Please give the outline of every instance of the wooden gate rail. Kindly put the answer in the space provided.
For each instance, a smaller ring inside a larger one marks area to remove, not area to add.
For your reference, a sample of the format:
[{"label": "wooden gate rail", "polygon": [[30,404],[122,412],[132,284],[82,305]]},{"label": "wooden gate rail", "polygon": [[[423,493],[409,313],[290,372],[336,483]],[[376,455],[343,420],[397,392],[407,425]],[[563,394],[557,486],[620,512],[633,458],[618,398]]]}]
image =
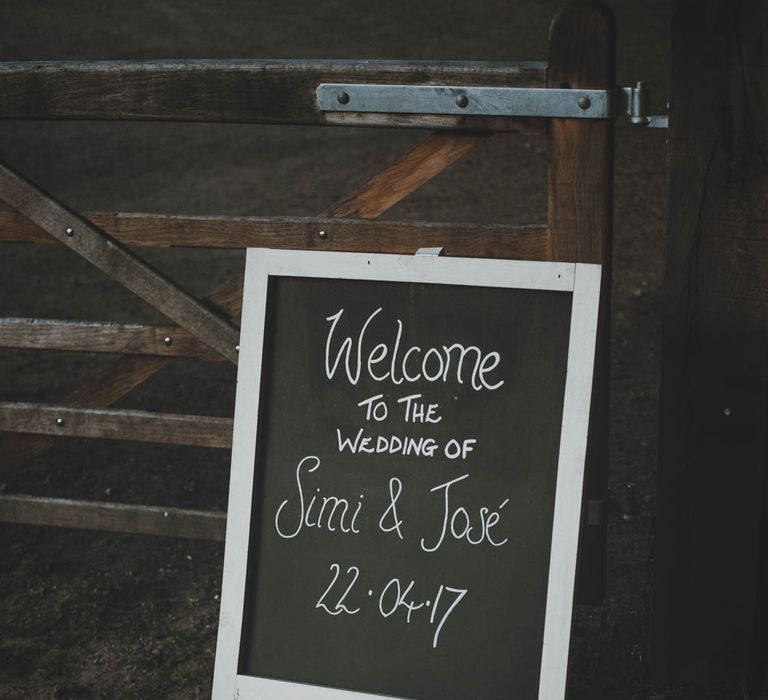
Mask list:
[{"label": "wooden gate rail", "polygon": [[398,127],[484,131],[543,131],[543,121],[508,117],[476,117],[425,115],[394,115],[323,113],[316,110],[314,92],[320,82],[358,82],[400,84],[481,85],[504,87],[546,87],[546,64],[539,62],[515,63],[399,61],[214,60],[170,60],[166,61],[98,61],[80,62],[60,61],[0,63],[0,119],[170,120],[174,121]]},{"label": "wooden gate rail", "polygon": [[85,529],[140,534],[167,536],[203,540],[224,541],[226,526],[226,514],[222,512],[100,502],[27,496],[5,495],[0,499],[0,522]]},{"label": "wooden gate rail", "polygon": [[233,422],[231,418],[151,412],[134,410],[81,409],[64,406],[16,402],[0,402],[0,431],[62,436],[111,439],[219,448],[231,448]]},{"label": "wooden gate rail", "polygon": [[[585,479],[577,581],[577,598],[599,603],[604,596],[607,577],[607,509],[609,460],[608,423],[610,348],[611,264],[612,256],[614,156],[615,123],[611,120],[583,120],[551,119],[548,126],[549,154],[548,218],[553,257],[577,262],[596,263],[603,265],[601,297]],[[549,61],[546,84],[551,88],[566,86],[582,89],[606,89],[615,86],[616,31],[614,15],[605,5],[587,1],[571,3],[554,19],[550,28]]]},{"label": "wooden gate rail", "polygon": [[[551,259],[547,225],[525,225],[521,226],[411,221],[380,221],[323,217],[243,217],[179,216],[133,213],[107,213],[95,212],[82,215],[124,245],[140,247],[197,247],[231,249],[259,247],[357,252],[382,252],[412,254],[420,247],[445,247],[449,256],[511,258],[538,260]],[[0,242],[29,242],[45,245],[57,242],[27,218],[15,212],[0,212]]]},{"label": "wooden gate rail", "polygon": [[34,318],[0,318],[0,348],[30,349],[152,355],[175,357],[191,357],[208,361],[224,361],[220,355],[195,339],[187,332],[174,326],[166,326],[91,322],[79,322]]},{"label": "wooden gate rail", "polygon": [[[66,405],[0,404],[0,430],[27,432],[7,435],[0,443],[0,477],[50,448],[61,435],[75,435],[228,447],[231,435],[232,419],[114,410],[107,408],[154,375],[178,355],[209,360],[216,353],[235,363],[238,331],[234,323],[242,304],[242,275],[235,276],[200,302],[160,275],[126,246],[238,248],[261,247],[411,254],[420,247],[443,247],[448,255],[601,263],[604,267],[604,292],[586,481],[578,593],[580,601],[600,601],[604,591],[606,551],[604,509],[607,487],[607,432],[609,319],[614,121],[599,120],[321,112],[315,103],[315,88],[322,82],[593,89],[615,88],[615,29],[611,12],[595,1],[576,0],[555,18],[551,26],[549,63],[400,62],[396,61],[129,61],[0,63],[0,119],[138,120],[425,128],[438,130],[364,185],[315,217],[204,217],[95,212],[84,216],[74,213],[9,168],[0,164],[0,196],[18,211],[0,213],[0,241],[64,244],[144,299],[178,325],[151,326],[29,319],[0,319],[0,347],[89,351],[122,353],[111,366],[64,398]],[[546,133],[549,144],[548,224],[524,227],[431,222],[372,221],[498,132]],[[223,540],[225,514],[5,495],[0,495],[0,521],[19,522]]]}]

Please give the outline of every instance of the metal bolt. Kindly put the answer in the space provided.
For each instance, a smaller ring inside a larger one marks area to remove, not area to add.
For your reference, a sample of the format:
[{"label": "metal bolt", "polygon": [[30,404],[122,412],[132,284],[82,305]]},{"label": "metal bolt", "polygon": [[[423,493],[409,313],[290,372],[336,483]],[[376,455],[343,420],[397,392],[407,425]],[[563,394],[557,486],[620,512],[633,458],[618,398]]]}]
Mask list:
[{"label": "metal bolt", "polygon": [[724,412],[724,415],[728,417],[729,416],[731,415],[731,411],[732,412],[730,407],[726,407],[723,412]]},{"label": "metal bolt", "polygon": [[240,349],[240,345],[236,345],[235,348],[235,352],[238,353],[239,353]]},{"label": "metal bolt", "polygon": [[166,511],[163,512],[163,517],[167,518],[169,515],[170,514]]},{"label": "metal bolt", "polygon": [[589,109],[591,105],[591,100],[587,96],[583,96],[578,99],[578,105],[580,109],[585,110]]},{"label": "metal bolt", "polygon": [[171,337],[169,336],[165,336],[167,337],[164,337],[163,341],[166,346],[170,346],[171,345],[173,341]]},{"label": "metal bolt", "polygon": [[469,100],[467,96],[462,94],[462,95],[457,96],[455,101],[458,107],[462,108],[466,108],[469,104]]},{"label": "metal bolt", "polygon": [[319,238],[325,240],[327,237],[327,232],[323,230],[322,230],[318,232],[318,234]]},{"label": "metal bolt", "polygon": [[74,233],[73,229],[69,227],[67,227],[65,231],[65,232],[68,237],[72,237]]},{"label": "metal bolt", "polygon": [[342,92],[337,95],[337,99],[339,103],[345,105],[349,103],[350,99],[350,98],[349,94],[345,92]]},{"label": "metal bolt", "polygon": [[60,417],[55,420],[57,426],[63,426],[65,421],[64,420],[64,419]]}]

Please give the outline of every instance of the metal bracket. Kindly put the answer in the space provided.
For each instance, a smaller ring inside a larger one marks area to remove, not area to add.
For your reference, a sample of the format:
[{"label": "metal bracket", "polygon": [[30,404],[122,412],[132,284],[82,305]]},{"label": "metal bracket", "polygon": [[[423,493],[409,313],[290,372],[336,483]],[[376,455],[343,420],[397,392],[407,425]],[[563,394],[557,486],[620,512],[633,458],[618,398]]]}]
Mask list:
[{"label": "metal bracket", "polygon": [[607,119],[614,115],[616,96],[614,91],[528,88],[388,85],[372,84],[344,84],[322,83],[316,90],[317,105],[321,111],[456,115],[465,116],[509,116]]},{"label": "metal bracket", "polygon": [[420,248],[416,251],[415,256],[437,257],[444,255],[444,247],[430,247],[428,248]]},{"label": "metal bracket", "polygon": [[623,110],[632,125],[637,126],[642,126],[650,128],[668,128],[668,115],[648,115],[649,90],[644,82],[638,81],[634,87],[627,87],[621,88],[623,94],[624,100]]},{"label": "metal bracket", "polygon": [[625,113],[631,124],[660,127],[665,117],[647,116],[648,88],[640,81],[635,87],[608,89],[514,88],[510,87],[401,85],[322,83],[316,88],[316,100],[319,111],[396,114],[420,114],[466,116],[503,116],[591,119],[609,119]]}]

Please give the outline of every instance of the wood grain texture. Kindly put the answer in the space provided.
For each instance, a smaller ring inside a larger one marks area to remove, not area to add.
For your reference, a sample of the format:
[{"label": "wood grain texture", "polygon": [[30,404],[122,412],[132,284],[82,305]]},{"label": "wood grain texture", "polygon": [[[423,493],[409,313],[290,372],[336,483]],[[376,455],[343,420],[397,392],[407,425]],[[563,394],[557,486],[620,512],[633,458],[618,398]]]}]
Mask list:
[{"label": "wood grain texture", "polygon": [[[603,265],[603,283],[596,355],[596,365],[584,490],[584,500],[577,580],[577,598],[580,602],[599,603],[604,598],[607,573],[607,529],[605,523],[588,525],[588,501],[607,502],[608,492],[608,414],[610,355],[611,245],[612,240],[614,131],[613,120],[551,119],[549,123],[549,155],[548,218],[553,259],[574,262],[598,263]],[[568,4],[555,18],[551,26],[547,83],[549,87],[595,89],[615,87],[616,30],[613,14],[603,3],[580,0]]]},{"label": "wood grain texture", "polygon": [[[548,219],[552,237],[553,254],[559,259],[575,262],[610,264],[611,253],[614,135],[614,120],[551,119],[548,126],[550,167],[548,191],[549,195]],[[549,87],[596,89],[615,87],[615,20],[610,10],[602,3],[578,0],[567,5],[555,18],[550,29],[550,49],[547,82]]]},{"label": "wood grain texture", "polygon": [[[485,141],[486,136],[434,133],[411,149],[397,161],[349,195],[324,211],[320,216],[333,218],[354,216],[363,219],[375,219],[451,165],[455,161]],[[220,296],[232,302],[242,299],[242,286],[244,277],[232,279],[214,292],[214,296]],[[423,246],[417,242],[417,248]],[[237,313],[241,310],[238,304]]]},{"label": "wood grain texture", "polygon": [[394,164],[375,176],[362,187],[324,212],[325,216],[360,218],[365,219],[375,218],[393,206],[441,172],[450,165],[485,141],[487,135],[469,135],[461,138],[454,134],[442,134],[436,133],[418,144]]},{"label": "wood grain texture", "polygon": [[[511,258],[545,261],[550,257],[548,229],[543,225],[517,226],[415,221],[378,221],[324,217],[242,217],[178,216],[132,213],[95,213],[84,213],[84,217],[125,245],[144,247],[188,247],[233,248],[262,247],[286,249],[413,254],[420,247],[445,247],[445,256]],[[0,212],[0,241],[42,244],[56,244],[55,240],[27,218],[15,212]]]},{"label": "wood grain texture", "polygon": [[315,102],[315,89],[321,82],[512,86],[544,87],[547,66],[541,63],[260,60],[170,60],[163,61],[17,62],[0,63],[0,119],[108,119],[401,127],[461,130],[516,131],[527,128],[531,120],[453,116],[407,115],[357,115],[349,113],[319,112]]},{"label": "wood grain texture", "polygon": [[[125,355],[119,358],[107,368],[99,372],[85,383],[66,396],[63,403],[70,406],[89,408],[97,408],[111,405],[158,372],[171,361],[167,358]],[[56,438],[49,435],[12,434],[4,436],[0,444],[0,478],[8,478],[27,461],[44,453],[55,444]]]},{"label": "wood grain texture", "polygon": [[678,0],[672,23],[672,82],[671,86],[669,212],[664,289],[658,483],[650,656],[654,673],[660,682],[695,684],[701,690],[717,687],[724,696],[758,697],[768,663],[768,525],[766,466],[768,462],[768,318],[765,301],[768,288],[768,123],[765,116],[768,105],[768,18],[763,1]]},{"label": "wood grain texture", "polygon": [[226,514],[221,512],[193,510],[152,506],[49,498],[17,495],[0,495],[0,522],[61,527],[139,534],[167,536],[203,540],[224,541],[226,528]]},{"label": "wood grain texture", "polygon": [[223,360],[220,355],[195,339],[188,333],[174,326],[153,326],[92,322],[79,322],[32,318],[0,318],[0,347],[26,349],[37,349],[149,355],[180,357],[192,357],[212,361]]},{"label": "wood grain texture", "polygon": [[62,205],[7,165],[0,163],[0,197],[52,236],[145,301],[233,363],[238,362],[235,347],[239,341],[239,331],[233,326],[144,262],[114,239]]},{"label": "wood grain texture", "polygon": [[218,448],[227,448],[231,447],[232,419],[227,418],[130,410],[86,409],[43,404],[0,402],[0,430],[5,431],[60,436],[111,439]]}]

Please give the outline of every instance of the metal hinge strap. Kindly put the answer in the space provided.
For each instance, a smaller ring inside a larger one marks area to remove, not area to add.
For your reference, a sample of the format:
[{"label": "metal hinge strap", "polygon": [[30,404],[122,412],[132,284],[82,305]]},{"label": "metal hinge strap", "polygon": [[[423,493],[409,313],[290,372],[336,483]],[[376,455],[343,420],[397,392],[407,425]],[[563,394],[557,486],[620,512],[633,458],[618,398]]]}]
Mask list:
[{"label": "metal hinge strap", "polygon": [[648,91],[643,83],[627,88],[581,90],[577,89],[463,86],[442,86],[323,83],[316,88],[317,105],[320,111],[394,114],[418,114],[497,117],[533,117],[589,119],[608,119],[624,114],[636,125],[659,126],[659,117],[647,116]]}]

